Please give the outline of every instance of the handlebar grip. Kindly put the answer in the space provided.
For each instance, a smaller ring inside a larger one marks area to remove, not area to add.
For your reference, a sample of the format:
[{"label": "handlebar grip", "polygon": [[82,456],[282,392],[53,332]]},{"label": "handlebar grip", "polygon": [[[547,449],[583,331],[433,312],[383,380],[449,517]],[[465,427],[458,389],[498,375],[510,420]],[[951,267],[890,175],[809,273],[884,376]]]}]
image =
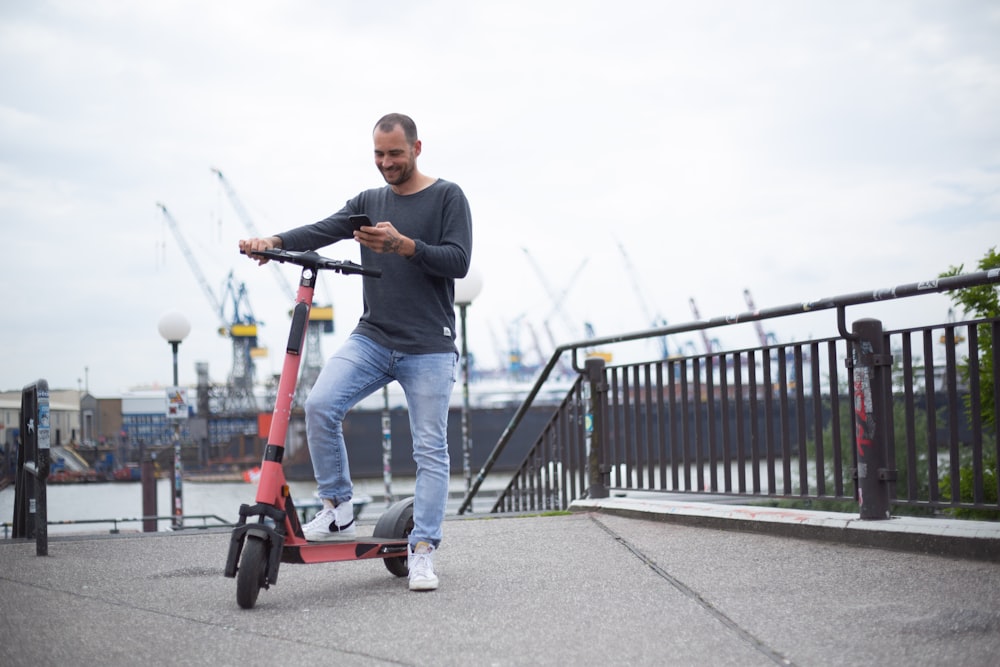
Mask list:
[{"label": "handlebar grip", "polygon": [[295,251],[273,248],[269,248],[255,253],[247,253],[241,249],[241,254],[262,257],[282,263],[289,263],[318,270],[324,269],[346,274],[355,274],[377,278],[382,277],[382,269],[368,267],[346,260],[335,260],[318,255],[315,251]]},{"label": "handlebar grip", "polygon": [[341,261],[322,258],[323,264],[322,268],[327,268],[343,274],[355,274],[377,278],[382,276],[382,270],[377,268],[368,267],[346,260]]},{"label": "handlebar grip", "polygon": [[252,253],[248,253],[241,249],[240,254],[250,257],[260,256],[275,260],[280,262],[285,261],[286,256],[283,250],[270,248],[264,250]]},{"label": "handlebar grip", "polygon": [[380,278],[382,275],[382,270],[377,268],[373,268],[361,266],[356,265],[358,270],[352,272],[363,276],[376,278]]}]

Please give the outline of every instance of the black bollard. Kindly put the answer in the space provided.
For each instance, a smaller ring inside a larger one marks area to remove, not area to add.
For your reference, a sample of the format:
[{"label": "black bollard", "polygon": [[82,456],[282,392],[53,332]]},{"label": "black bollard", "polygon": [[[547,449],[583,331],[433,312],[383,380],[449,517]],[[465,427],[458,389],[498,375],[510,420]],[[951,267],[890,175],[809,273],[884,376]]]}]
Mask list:
[{"label": "black bollard", "polygon": [[157,532],[157,522],[155,518],[145,518],[147,517],[157,517],[157,504],[155,462],[155,453],[152,457],[144,458],[141,463],[142,510],[144,519],[143,522],[143,532]]}]

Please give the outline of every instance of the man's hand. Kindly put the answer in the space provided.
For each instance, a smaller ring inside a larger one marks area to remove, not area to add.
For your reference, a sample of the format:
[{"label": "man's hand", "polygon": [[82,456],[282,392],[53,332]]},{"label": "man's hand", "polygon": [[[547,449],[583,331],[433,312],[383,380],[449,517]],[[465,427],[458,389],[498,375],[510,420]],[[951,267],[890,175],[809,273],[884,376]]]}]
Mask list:
[{"label": "man's hand", "polygon": [[415,254],[415,242],[397,231],[390,221],[377,222],[374,227],[365,227],[354,232],[354,238],[363,246],[377,253],[384,254],[397,254],[408,258]]},{"label": "man's hand", "polygon": [[260,266],[270,261],[268,258],[255,254],[264,250],[278,248],[280,249],[282,246],[280,237],[274,236],[266,238],[258,238],[244,239],[239,241],[239,247],[240,251],[252,259],[256,260]]}]

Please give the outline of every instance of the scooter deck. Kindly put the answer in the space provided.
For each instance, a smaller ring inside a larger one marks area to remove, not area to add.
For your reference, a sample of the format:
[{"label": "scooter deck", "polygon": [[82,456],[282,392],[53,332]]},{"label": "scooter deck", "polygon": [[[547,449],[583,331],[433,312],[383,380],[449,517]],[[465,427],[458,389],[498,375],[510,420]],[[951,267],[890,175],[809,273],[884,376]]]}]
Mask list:
[{"label": "scooter deck", "polygon": [[407,539],[363,537],[349,542],[308,542],[297,540],[293,544],[285,543],[282,548],[281,562],[304,564],[382,558],[406,557],[408,552],[408,543]]}]

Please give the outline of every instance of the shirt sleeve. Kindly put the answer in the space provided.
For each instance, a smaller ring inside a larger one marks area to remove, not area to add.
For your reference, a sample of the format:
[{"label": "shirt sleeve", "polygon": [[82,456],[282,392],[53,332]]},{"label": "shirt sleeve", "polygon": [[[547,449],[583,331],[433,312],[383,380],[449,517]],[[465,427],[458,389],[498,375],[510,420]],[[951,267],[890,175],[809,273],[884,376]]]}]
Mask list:
[{"label": "shirt sleeve", "polygon": [[452,185],[444,200],[443,205],[440,242],[432,244],[420,239],[415,240],[416,251],[409,261],[429,274],[438,277],[457,279],[462,278],[468,273],[472,248],[472,228],[470,207],[464,194],[458,186]]}]

